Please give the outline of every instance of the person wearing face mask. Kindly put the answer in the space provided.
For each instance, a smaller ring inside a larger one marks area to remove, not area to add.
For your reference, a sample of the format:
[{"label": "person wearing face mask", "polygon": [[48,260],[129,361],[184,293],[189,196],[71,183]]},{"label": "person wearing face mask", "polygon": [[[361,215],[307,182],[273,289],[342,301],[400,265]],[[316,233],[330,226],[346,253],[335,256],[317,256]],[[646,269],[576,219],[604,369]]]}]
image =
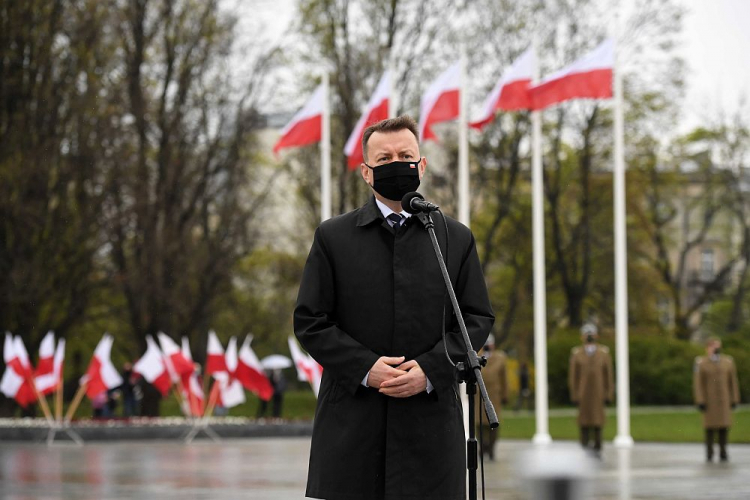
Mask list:
[{"label": "person wearing face mask", "polygon": [[588,450],[592,440],[594,445],[591,449],[596,456],[600,456],[602,445],[602,429],[605,423],[605,406],[613,400],[614,389],[612,363],[608,347],[597,343],[598,332],[595,325],[588,323],[581,328],[582,345],[572,348],[569,363],[569,387],[571,401],[578,406],[578,416],[577,421],[580,431],[580,441],[582,446]]},{"label": "person wearing face mask", "polygon": [[[365,130],[362,141],[364,162],[359,170],[373,193],[363,207],[323,222],[316,231],[303,274],[294,313],[294,329],[299,342],[324,367],[313,427],[306,495],[313,498],[351,500],[410,499],[455,500],[465,498],[466,459],[463,420],[454,363],[462,360],[465,349],[428,233],[417,219],[402,211],[401,198],[419,187],[428,162],[420,155],[416,122],[407,116],[381,121]],[[436,232],[474,349],[481,348],[495,321],[471,231],[454,219],[434,213]]]},{"label": "person wearing face mask", "polygon": [[703,414],[703,423],[705,432],[706,458],[709,463],[713,460],[714,451],[713,446],[715,435],[718,435],[720,453],[719,457],[722,462],[728,461],[727,446],[728,431],[732,423],[731,411],[739,404],[740,396],[736,368],[732,357],[721,353],[721,342],[718,338],[712,337],[706,343],[706,356],[700,356],[695,359],[694,367],[693,386],[695,404]]}]

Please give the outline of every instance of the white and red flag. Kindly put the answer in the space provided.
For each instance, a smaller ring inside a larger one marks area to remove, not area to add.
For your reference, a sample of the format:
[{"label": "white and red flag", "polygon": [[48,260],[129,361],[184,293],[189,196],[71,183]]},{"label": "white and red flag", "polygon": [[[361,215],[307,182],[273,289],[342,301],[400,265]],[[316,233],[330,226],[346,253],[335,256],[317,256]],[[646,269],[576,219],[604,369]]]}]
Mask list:
[{"label": "white and red flag", "polygon": [[226,361],[223,348],[215,332],[212,330],[208,333],[207,356],[205,374],[207,375],[211,375],[218,372],[226,372],[227,370]]},{"label": "white and red flag", "polygon": [[213,375],[219,384],[219,391],[218,404],[226,408],[230,408],[246,402],[246,398],[242,384],[236,379],[234,375],[239,364],[236,341],[236,337],[231,337],[226,352],[226,363],[228,370],[227,372],[218,372]]},{"label": "white and red flag", "polygon": [[[195,369],[190,374],[186,374],[182,376],[184,400],[188,401],[191,415],[196,416],[202,415],[204,410],[204,393],[198,378],[198,374]],[[187,337],[183,336],[181,342],[183,356],[193,363],[193,360],[189,345],[189,341]]]},{"label": "white and red flag", "polygon": [[149,334],[146,338],[147,347],[146,351],[137,362],[133,365],[133,371],[139,374],[148,382],[158,389],[163,396],[167,395],[171,386],[171,379],[165,364],[164,357],[157,344]]},{"label": "white and red flag", "polygon": [[483,103],[481,112],[469,124],[472,128],[481,129],[493,121],[497,110],[508,111],[523,110],[530,109],[531,105],[529,90],[534,74],[536,63],[533,48],[529,48],[515,60],[513,64],[505,71]]},{"label": "white and red flag", "polygon": [[62,375],[65,353],[65,348],[66,342],[64,338],[59,338],[56,349],[55,348],[52,365],[52,371],[42,375],[38,375],[35,377],[35,381],[37,388],[41,394],[48,395],[55,392],[62,382]]},{"label": "white and red flag", "polygon": [[81,383],[87,383],[86,394],[91,400],[102,392],[121,386],[123,382],[122,378],[113,364],[110,358],[111,350],[114,340],[112,336],[107,333],[105,333],[96,348],[86,373],[81,379]]},{"label": "white and red flag", "polygon": [[265,401],[270,400],[273,395],[273,388],[270,382],[266,376],[258,358],[250,346],[252,340],[252,336],[248,335],[239,351],[238,364],[235,375],[245,388],[255,394],[261,399]]},{"label": "white and red flag", "polygon": [[325,85],[321,84],[314,92],[310,98],[300,111],[298,111],[287,125],[281,130],[281,136],[273,148],[275,155],[282,149],[290,147],[298,147],[320,142],[322,135],[323,115],[325,111],[325,98],[326,92]]},{"label": "white and red flag", "polygon": [[39,357],[35,374],[36,377],[52,373],[54,369],[54,363],[55,347],[54,334],[52,331],[48,331],[41,343],[39,349]]},{"label": "white and red flag", "polygon": [[163,332],[158,332],[158,337],[160,346],[163,353],[167,368],[173,380],[176,381],[186,374],[191,374],[194,370],[194,366],[191,360],[186,359],[180,347],[177,343]]},{"label": "white and red flag", "polygon": [[456,62],[441,74],[437,78],[428,88],[421,99],[419,129],[420,141],[429,140],[437,140],[437,137],[431,129],[432,125],[458,118],[460,110],[460,94],[461,74],[460,63]]},{"label": "white and red flag", "polygon": [[6,331],[4,343],[3,358],[6,367],[1,380],[0,378],[0,390],[6,397],[15,399],[21,407],[26,407],[36,400],[35,392],[31,384],[31,368],[28,361],[28,356],[22,342],[19,337],[14,337]]},{"label": "white and red flag", "polygon": [[311,386],[316,396],[318,395],[323,371],[323,367],[308,354],[302,352],[294,338],[290,336],[288,340],[291,355],[298,374],[298,380],[303,381],[307,381]]},{"label": "white and red flag", "polygon": [[539,110],[571,99],[582,98],[610,98],[614,94],[612,89],[615,48],[613,39],[605,39],[598,47],[570,65],[545,78],[529,90],[533,110]]},{"label": "white and red flag", "polygon": [[347,164],[350,169],[354,169],[364,162],[362,144],[362,140],[365,129],[370,126],[389,117],[389,108],[391,84],[391,80],[390,71],[386,71],[381,78],[362,115],[355,126],[346,143],[344,148],[344,152],[347,157]]}]

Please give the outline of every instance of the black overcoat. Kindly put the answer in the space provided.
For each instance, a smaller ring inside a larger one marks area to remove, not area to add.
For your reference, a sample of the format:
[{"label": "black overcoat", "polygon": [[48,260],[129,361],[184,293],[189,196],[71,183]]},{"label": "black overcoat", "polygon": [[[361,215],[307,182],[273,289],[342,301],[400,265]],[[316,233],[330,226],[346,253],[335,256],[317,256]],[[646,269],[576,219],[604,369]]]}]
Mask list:
[{"label": "black overcoat", "polygon": [[[410,217],[397,232],[389,226],[372,197],[364,207],[323,222],[316,232],[304,271],[294,315],[294,326],[297,339],[324,368],[314,424],[306,495],[330,500],[409,499],[456,500],[465,498],[465,437],[455,369],[448,360],[442,336],[442,318],[445,304],[447,349],[455,361],[462,359],[462,341],[428,234],[416,217]],[[470,229],[447,217],[448,242],[441,214],[434,215],[437,234],[474,348],[481,348],[495,320]],[[405,399],[383,396],[377,390],[360,384],[379,356],[404,356],[417,361],[435,389]]]}]

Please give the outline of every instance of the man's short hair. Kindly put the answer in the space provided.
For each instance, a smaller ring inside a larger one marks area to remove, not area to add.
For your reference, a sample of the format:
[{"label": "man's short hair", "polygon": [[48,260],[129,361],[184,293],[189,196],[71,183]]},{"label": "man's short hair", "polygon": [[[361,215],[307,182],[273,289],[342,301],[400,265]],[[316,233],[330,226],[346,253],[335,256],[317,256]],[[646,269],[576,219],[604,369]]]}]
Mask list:
[{"label": "man's short hair", "polygon": [[707,347],[711,345],[716,342],[721,343],[721,339],[715,336],[711,336],[706,339],[705,344]]},{"label": "man's short hair", "polygon": [[368,127],[364,132],[362,140],[362,148],[364,161],[367,161],[367,144],[371,135],[376,132],[386,133],[391,132],[395,132],[406,129],[412,132],[417,140],[419,140],[418,126],[414,119],[407,115],[403,115],[398,117],[383,120]]}]

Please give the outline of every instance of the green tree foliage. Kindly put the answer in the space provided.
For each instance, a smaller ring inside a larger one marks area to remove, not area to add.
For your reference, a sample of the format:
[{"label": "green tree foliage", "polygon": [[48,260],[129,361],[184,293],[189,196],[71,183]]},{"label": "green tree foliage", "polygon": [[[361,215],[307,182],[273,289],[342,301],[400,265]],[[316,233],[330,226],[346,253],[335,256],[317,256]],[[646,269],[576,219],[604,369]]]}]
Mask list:
[{"label": "green tree foliage", "polygon": [[22,336],[33,357],[42,335],[49,329],[68,339],[68,372],[80,375],[105,328],[116,336],[115,363],[136,358],[145,349],[145,335],[163,330],[176,338],[187,334],[197,353],[205,352],[205,336],[218,312],[216,299],[231,292],[233,267],[254,247],[269,185],[256,154],[255,132],[265,124],[256,110],[268,59],[258,42],[243,64],[249,78],[232,70],[231,63],[237,52],[235,21],[219,8],[219,1],[174,0],[96,1],[83,0],[71,2],[0,2],[0,22],[2,26],[0,97],[0,269],[5,277],[0,284],[0,326]]}]

